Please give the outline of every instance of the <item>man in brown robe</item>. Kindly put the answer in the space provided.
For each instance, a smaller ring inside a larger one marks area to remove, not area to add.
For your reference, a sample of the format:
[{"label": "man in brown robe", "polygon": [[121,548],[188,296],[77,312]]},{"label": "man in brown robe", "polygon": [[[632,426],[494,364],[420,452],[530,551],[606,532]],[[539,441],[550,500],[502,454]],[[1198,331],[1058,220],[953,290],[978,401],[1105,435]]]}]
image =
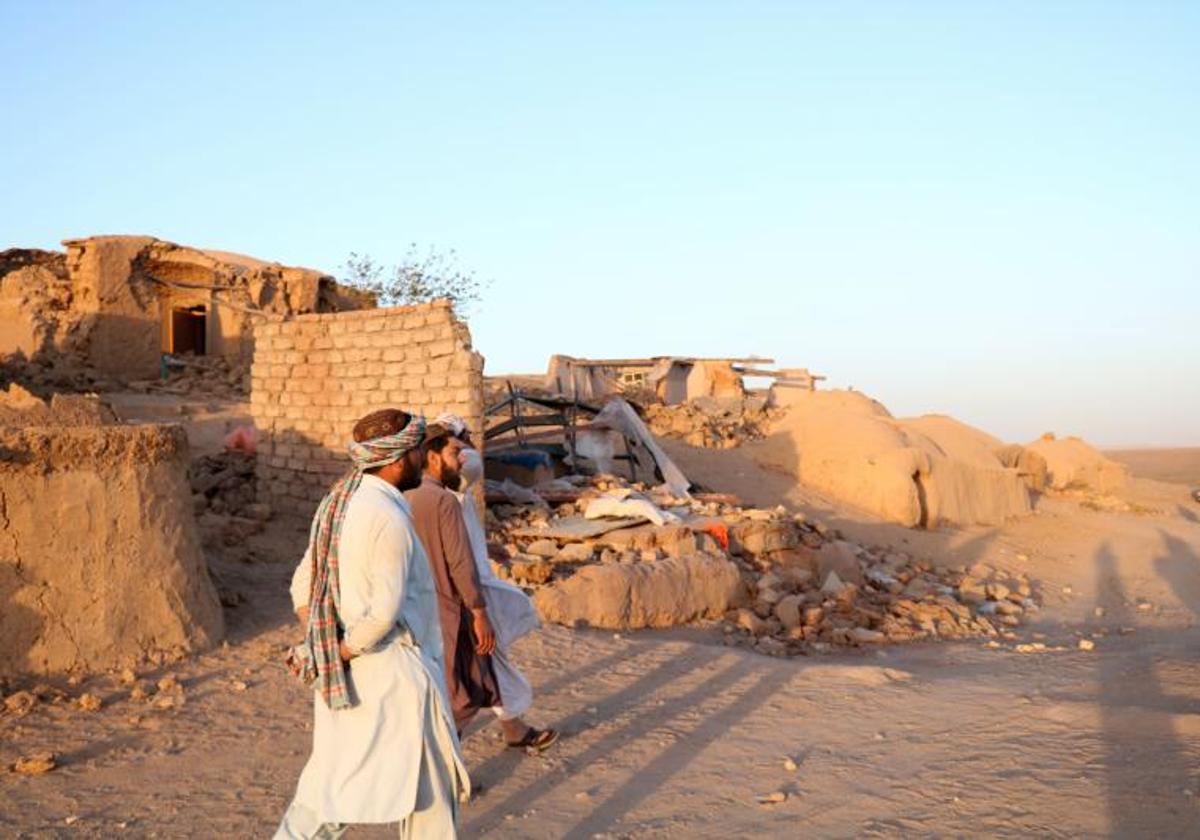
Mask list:
[{"label": "man in brown robe", "polygon": [[500,705],[500,699],[490,659],[496,645],[496,638],[488,616],[459,501],[445,486],[458,482],[460,444],[435,424],[428,429],[425,447],[425,465],[421,486],[405,493],[411,508],[416,532],[426,552],[437,589],[445,658],[445,674],[452,711],[460,734],[479,709]]}]

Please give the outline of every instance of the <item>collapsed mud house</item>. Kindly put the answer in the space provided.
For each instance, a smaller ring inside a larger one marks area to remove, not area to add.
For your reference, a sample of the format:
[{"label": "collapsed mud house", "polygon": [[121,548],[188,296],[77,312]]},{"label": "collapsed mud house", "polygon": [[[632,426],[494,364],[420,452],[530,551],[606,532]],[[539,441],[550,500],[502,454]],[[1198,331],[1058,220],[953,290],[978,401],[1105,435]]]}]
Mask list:
[{"label": "collapsed mud house", "polygon": [[64,240],[65,252],[19,249],[0,252],[0,356],[87,367],[105,377],[126,381],[159,377],[165,354],[213,355],[235,361],[248,361],[253,351],[252,324],[264,315],[278,316],[363,309],[375,306],[373,296],[340,284],[324,272],[272,263],[241,255],[177,245],[148,236],[97,236]]},{"label": "collapsed mud house", "polygon": [[759,357],[739,358],[710,358],[679,356],[615,359],[584,359],[555,354],[550,360],[543,387],[565,396],[590,401],[621,393],[649,393],[666,405],[680,405],[700,398],[737,399],[746,395],[745,376],[774,379],[774,387],[812,390],[823,376],[814,376],[804,368],[773,370],[762,367],[774,364],[774,360]]}]

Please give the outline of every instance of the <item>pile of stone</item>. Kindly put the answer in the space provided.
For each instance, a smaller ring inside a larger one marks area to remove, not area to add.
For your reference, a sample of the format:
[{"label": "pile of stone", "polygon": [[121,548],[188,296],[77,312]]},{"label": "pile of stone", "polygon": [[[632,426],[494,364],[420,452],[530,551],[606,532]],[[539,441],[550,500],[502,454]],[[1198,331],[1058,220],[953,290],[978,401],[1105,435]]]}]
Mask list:
[{"label": "pile of stone", "polygon": [[250,392],[249,364],[219,356],[190,356],[168,357],[165,378],[126,381],[120,377],[103,374],[67,355],[45,354],[30,360],[18,354],[0,358],[0,388],[9,383],[19,384],[39,396],[48,397],[54,393],[70,393],[107,392],[129,390],[145,393],[166,393],[179,395],[236,398],[245,398]]},{"label": "pile of stone", "polygon": [[256,500],[255,456],[239,450],[226,450],[218,454],[203,456],[193,461],[189,473],[193,504],[203,545],[210,550],[219,549],[224,556],[233,553],[248,563],[254,559],[254,552],[245,545],[248,538],[263,531],[273,514],[270,506]]},{"label": "pile of stone", "polygon": [[187,354],[166,357],[166,378],[139,381],[130,384],[132,389],[147,392],[169,393],[179,395],[241,398],[248,395],[250,390],[250,370],[247,362],[220,356],[198,356]]},{"label": "pile of stone", "polygon": [[[1030,582],[1025,577],[1011,578],[984,566],[937,568],[904,552],[858,545],[817,529],[801,519],[792,521],[798,526],[800,546],[778,551],[779,561],[752,555],[741,560],[756,573],[753,603],[729,613],[725,632],[732,643],[746,644],[770,655],[791,655],[829,651],[834,645],[858,645],[978,637],[1009,637],[1024,615],[1037,609]],[[775,520],[767,539],[778,542],[788,540],[785,520]]]},{"label": "pile of stone", "polygon": [[217,514],[236,513],[251,509],[256,505],[255,470],[256,457],[239,450],[225,450],[217,454],[202,456],[192,461],[189,471],[189,477],[195,513],[199,515],[207,511]]},{"label": "pile of stone", "polygon": [[[488,524],[496,574],[531,590],[543,619],[569,625],[584,624],[615,629],[678,624],[704,618],[722,618],[727,643],[749,646],[764,654],[781,656],[826,652],[836,647],[935,639],[1006,636],[1036,604],[1027,578],[1008,578],[985,567],[936,568],[904,552],[858,545],[842,538],[837,531],[781,508],[770,510],[747,508],[725,502],[681,499],[611,476],[571,477],[578,490],[555,507],[501,504],[488,509]],[[631,524],[591,538],[575,539],[563,525],[579,523],[591,500],[614,492],[640,494],[677,522]]]},{"label": "pile of stone", "polygon": [[19,353],[0,358],[0,387],[10,383],[21,385],[45,399],[54,393],[79,393],[112,391],[120,388],[122,384],[64,355],[45,355],[29,360]]},{"label": "pile of stone", "polygon": [[649,429],[657,436],[680,438],[692,446],[720,449],[735,448],[747,441],[760,439],[766,436],[771,422],[783,413],[782,409],[769,407],[766,397],[750,396],[743,398],[726,398],[704,397],[676,405],[665,405],[658,403],[648,403],[642,408]]}]

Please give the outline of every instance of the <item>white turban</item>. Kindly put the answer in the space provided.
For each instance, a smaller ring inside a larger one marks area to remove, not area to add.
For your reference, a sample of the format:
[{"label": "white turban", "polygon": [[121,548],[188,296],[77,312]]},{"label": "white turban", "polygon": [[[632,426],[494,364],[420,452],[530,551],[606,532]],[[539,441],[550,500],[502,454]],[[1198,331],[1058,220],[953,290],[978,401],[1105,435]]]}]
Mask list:
[{"label": "white turban", "polygon": [[434,419],[433,423],[447,430],[455,437],[461,437],[467,430],[467,426],[464,420],[457,415],[447,412],[439,415]]}]

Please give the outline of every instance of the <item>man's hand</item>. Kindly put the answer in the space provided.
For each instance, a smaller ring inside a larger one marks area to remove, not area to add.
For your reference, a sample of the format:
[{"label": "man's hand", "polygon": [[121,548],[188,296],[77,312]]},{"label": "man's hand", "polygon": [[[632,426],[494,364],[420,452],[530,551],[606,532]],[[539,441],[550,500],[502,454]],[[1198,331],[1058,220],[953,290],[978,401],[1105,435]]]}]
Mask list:
[{"label": "man's hand", "polygon": [[339,655],[344,662],[348,662],[358,655],[350,651],[350,650],[344,640],[339,642]]},{"label": "man's hand", "polygon": [[472,609],[473,623],[473,632],[476,639],[476,653],[480,655],[490,655],[494,652],[496,645],[495,635],[487,615],[486,608]]},{"label": "man's hand", "polygon": [[310,610],[309,606],[303,606],[298,609],[295,612],[303,632],[307,632]]}]

